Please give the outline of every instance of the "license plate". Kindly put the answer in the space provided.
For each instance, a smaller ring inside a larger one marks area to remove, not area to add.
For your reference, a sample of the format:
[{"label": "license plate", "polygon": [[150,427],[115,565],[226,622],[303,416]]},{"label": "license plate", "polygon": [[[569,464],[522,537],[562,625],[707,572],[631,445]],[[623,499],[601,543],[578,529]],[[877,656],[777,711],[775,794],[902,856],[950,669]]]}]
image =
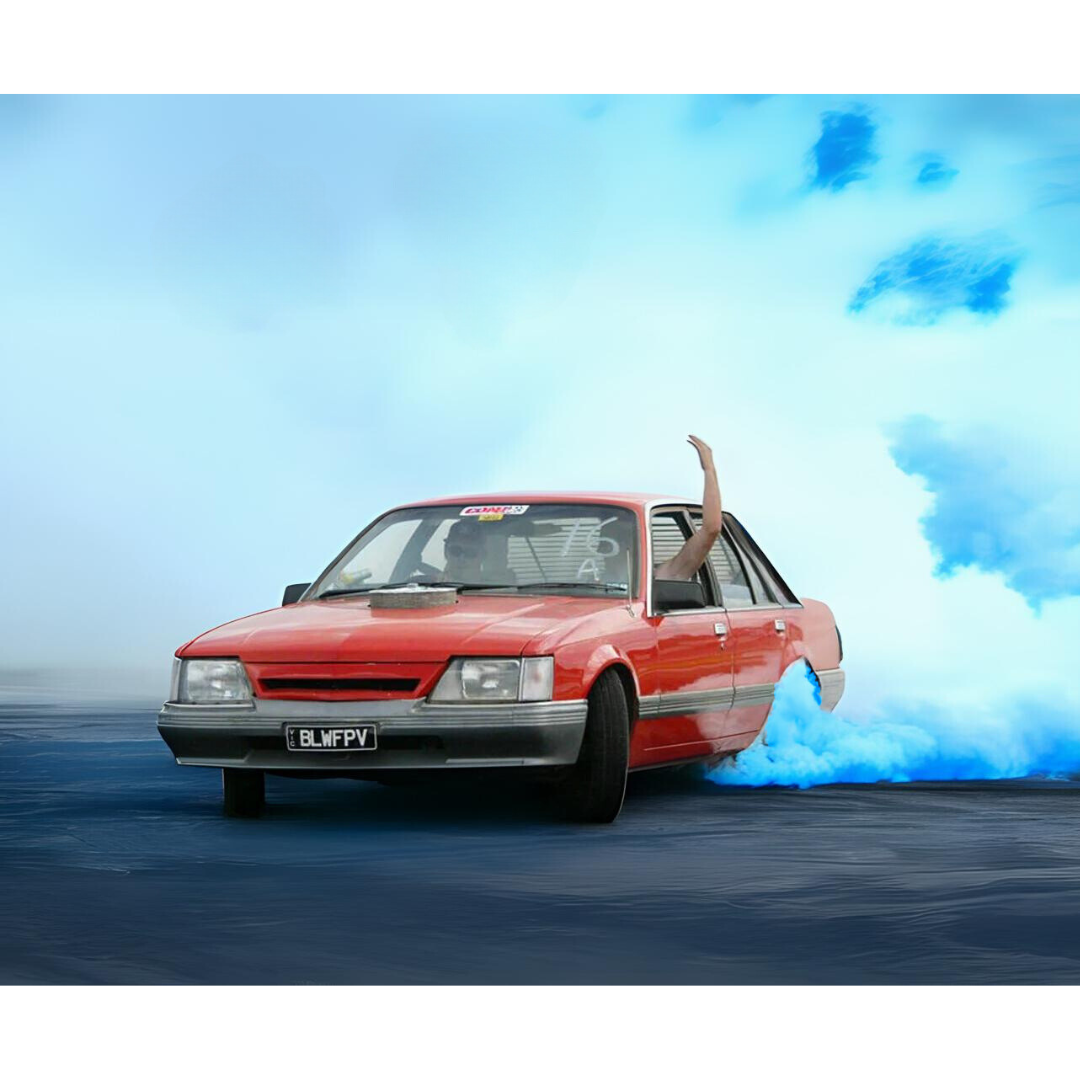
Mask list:
[{"label": "license plate", "polygon": [[372,724],[350,726],[286,726],[286,744],[289,751],[368,751],[376,749],[376,727]]}]

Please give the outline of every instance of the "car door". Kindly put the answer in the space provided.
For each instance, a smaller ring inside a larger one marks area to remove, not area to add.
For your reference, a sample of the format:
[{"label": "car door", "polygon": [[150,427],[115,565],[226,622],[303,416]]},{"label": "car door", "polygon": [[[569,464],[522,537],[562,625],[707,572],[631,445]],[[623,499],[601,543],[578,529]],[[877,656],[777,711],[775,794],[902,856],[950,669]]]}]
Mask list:
[{"label": "car door", "polygon": [[784,600],[763,569],[739,542],[741,535],[736,521],[725,513],[723,530],[710,553],[710,569],[729,623],[734,689],[732,707],[725,723],[725,736],[730,740],[727,749],[749,745],[760,731],[770,711],[775,686],[781,675],[787,634],[789,630]]},{"label": "car door", "polygon": [[[709,574],[703,569],[697,577],[704,589],[708,607],[668,612],[649,610],[647,616],[656,633],[656,650],[647,692],[643,694],[635,738],[638,766],[712,755],[720,749],[733,692],[733,662],[728,642],[729,630],[726,614],[717,604]],[[649,517],[648,571],[677,553],[690,534],[690,524],[685,507],[657,507]]]}]

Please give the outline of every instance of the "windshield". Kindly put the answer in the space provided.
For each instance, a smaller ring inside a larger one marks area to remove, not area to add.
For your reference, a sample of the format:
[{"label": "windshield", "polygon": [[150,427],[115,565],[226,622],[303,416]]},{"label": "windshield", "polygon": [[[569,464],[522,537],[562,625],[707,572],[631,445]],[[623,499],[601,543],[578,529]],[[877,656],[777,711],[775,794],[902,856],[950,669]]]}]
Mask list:
[{"label": "windshield", "polygon": [[638,525],[635,513],[621,507],[583,504],[537,504],[490,506],[436,506],[402,509],[382,517],[316,583],[315,595],[365,592],[377,587],[450,583],[461,587],[589,595],[626,596],[637,592]]}]

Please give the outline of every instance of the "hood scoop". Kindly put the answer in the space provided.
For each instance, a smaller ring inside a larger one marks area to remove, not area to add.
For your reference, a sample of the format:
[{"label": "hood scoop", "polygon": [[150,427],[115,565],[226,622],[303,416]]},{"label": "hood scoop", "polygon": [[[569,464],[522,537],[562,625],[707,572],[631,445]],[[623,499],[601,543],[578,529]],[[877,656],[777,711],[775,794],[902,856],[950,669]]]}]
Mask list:
[{"label": "hood scoop", "polygon": [[450,587],[429,586],[413,584],[400,588],[374,590],[367,594],[372,609],[421,609],[451,606],[457,602],[457,589]]}]

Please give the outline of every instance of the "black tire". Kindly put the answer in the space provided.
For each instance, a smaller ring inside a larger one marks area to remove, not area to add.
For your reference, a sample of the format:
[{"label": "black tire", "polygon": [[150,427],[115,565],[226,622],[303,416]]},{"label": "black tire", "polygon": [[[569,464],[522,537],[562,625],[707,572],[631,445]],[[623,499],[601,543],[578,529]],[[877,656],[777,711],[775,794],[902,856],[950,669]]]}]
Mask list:
[{"label": "black tire", "polygon": [[261,816],[265,804],[265,776],[262,770],[231,768],[222,768],[224,812],[227,817],[252,818]]},{"label": "black tire", "polygon": [[578,760],[558,789],[558,799],[565,818],[584,823],[606,824],[614,821],[621,810],[626,789],[629,753],[629,709],[622,681],[615,671],[609,670],[600,675],[589,694],[586,728]]}]

